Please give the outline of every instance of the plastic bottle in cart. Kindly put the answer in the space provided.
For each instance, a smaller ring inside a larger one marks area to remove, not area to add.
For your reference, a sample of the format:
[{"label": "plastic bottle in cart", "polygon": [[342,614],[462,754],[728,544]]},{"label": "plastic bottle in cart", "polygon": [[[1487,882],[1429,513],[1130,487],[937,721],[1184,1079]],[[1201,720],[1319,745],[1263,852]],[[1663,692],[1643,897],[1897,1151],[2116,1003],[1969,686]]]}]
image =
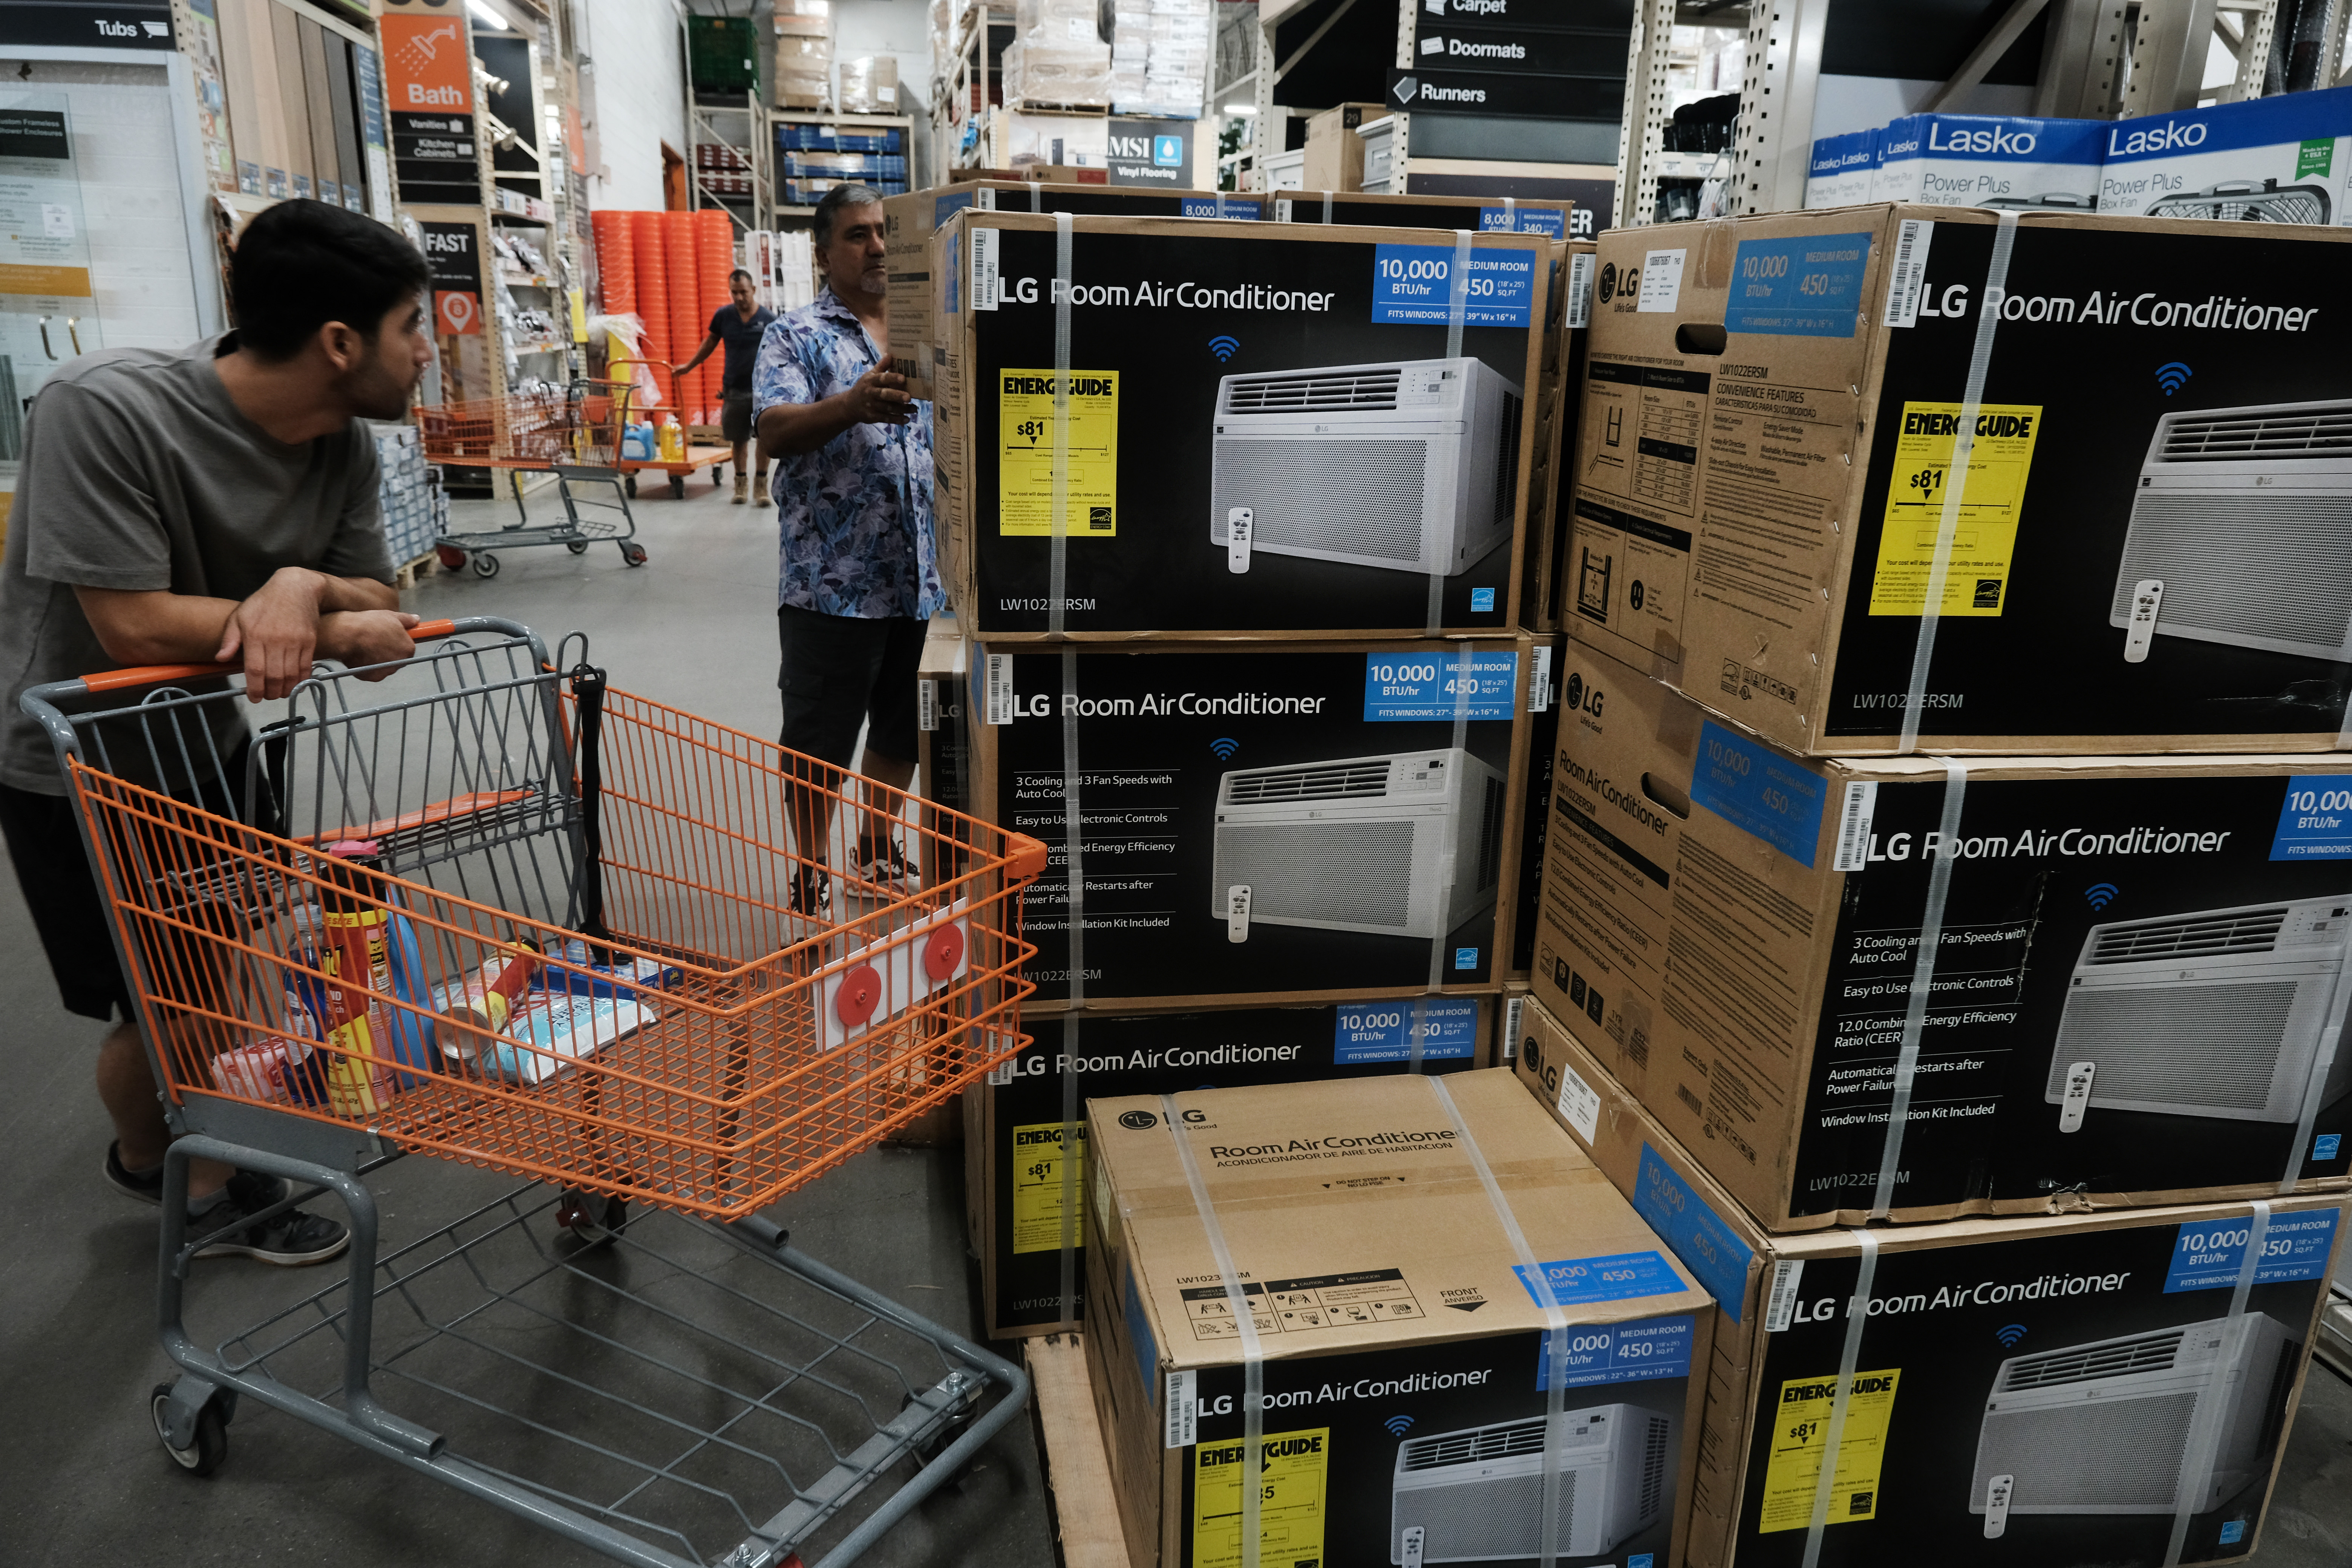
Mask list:
[{"label": "plastic bottle in cart", "polygon": [[666,416],[660,430],[660,443],[663,460],[681,463],[686,458],[687,451],[684,427],[679,424],[676,414]]},{"label": "plastic bottle in cart", "polygon": [[400,942],[377,863],[378,847],[373,841],[345,841],[328,846],[328,858],[320,865],[322,941],[320,966],[329,978],[320,991],[329,1053],[326,1073],[327,1109],[341,1116],[364,1116],[382,1110],[395,1091],[392,1070],[399,1051],[394,1037],[405,1022],[384,999],[394,993],[394,944]]}]

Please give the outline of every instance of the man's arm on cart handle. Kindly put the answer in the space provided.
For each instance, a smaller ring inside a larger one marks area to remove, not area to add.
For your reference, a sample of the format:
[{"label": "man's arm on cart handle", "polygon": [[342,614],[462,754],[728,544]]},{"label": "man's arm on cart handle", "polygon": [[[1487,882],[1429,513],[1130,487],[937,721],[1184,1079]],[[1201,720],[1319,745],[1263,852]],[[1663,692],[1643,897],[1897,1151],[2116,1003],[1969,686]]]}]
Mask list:
[{"label": "man's arm on cart handle", "polygon": [[244,659],[247,696],[256,701],[283,698],[310,675],[313,658],[329,657],[353,668],[408,658],[415,647],[407,632],[420,617],[397,609],[397,590],[374,579],[341,577],[292,566],[278,571],[261,589],[243,602],[155,591],[123,591],[76,586],[77,600],[109,657],[127,666]]},{"label": "man's arm on cart handle", "polygon": [[674,363],[669,366],[674,375],[687,374],[700,364],[721,345],[722,339],[715,331],[707,336],[698,352],[689,360],[681,363]]},{"label": "man's arm on cart handle", "polygon": [[850,389],[811,404],[775,403],[761,411],[756,430],[762,456],[772,458],[815,451],[854,426],[867,423],[902,426],[914,416],[914,400],[906,393],[906,376],[879,368],[867,372]]}]

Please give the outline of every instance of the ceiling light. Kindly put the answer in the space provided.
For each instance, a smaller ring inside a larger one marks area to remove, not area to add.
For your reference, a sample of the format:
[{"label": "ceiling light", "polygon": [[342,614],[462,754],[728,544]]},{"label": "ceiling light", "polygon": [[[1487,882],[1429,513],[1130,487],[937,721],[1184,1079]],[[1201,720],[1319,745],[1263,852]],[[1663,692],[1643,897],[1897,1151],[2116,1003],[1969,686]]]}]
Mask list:
[{"label": "ceiling light", "polygon": [[499,31],[511,31],[511,25],[504,16],[486,4],[484,0],[467,0],[469,11],[479,26]]},{"label": "ceiling light", "polygon": [[1221,107],[1221,112],[1228,116],[1242,117],[1249,117],[1256,115],[1258,110],[1255,104],[1231,104]]}]

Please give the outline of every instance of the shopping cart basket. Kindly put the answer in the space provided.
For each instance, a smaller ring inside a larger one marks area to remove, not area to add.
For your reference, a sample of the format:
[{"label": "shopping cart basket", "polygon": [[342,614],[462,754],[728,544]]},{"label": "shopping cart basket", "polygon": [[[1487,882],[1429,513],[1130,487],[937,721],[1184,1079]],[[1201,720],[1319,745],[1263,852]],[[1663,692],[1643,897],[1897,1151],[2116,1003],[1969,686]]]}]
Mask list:
[{"label": "shopping cart basket", "polygon": [[[771,1568],[814,1540],[845,1563],[966,1461],[1026,1399],[1021,1371],[801,1255],[759,1210],[941,1101],[1020,1047],[1020,889],[1045,865],[1043,846],[925,804],[906,828],[932,875],[916,892],[845,889],[833,916],[793,907],[833,809],[906,815],[908,798],[774,745],[608,687],[580,654],[562,670],[520,625],[477,618],[423,625],[410,662],[317,673],[252,737],[226,666],[132,669],[35,688],[22,701],[54,739],[174,1131],[165,1170],[160,1322],[180,1377],[154,1392],[156,1428],[181,1465],[212,1470],[240,1399],[257,1400],[631,1563]],[[200,1156],[289,1179],[284,1207],[331,1192],[350,1215],[350,1264],[338,1282],[208,1350],[184,1329],[187,1162]],[[384,1252],[367,1175],[412,1151],[530,1178],[399,1250]],[[886,1469],[912,1456],[916,1475],[862,1517],[852,1506]]]},{"label": "shopping cart basket", "polygon": [[[497,397],[422,406],[418,411],[421,446],[425,461],[455,468],[480,468],[504,478],[517,507],[518,521],[496,531],[445,533],[435,541],[443,566],[455,572],[469,562],[477,574],[488,579],[500,569],[494,549],[561,544],[577,556],[597,542],[615,542],[626,565],[642,566],[649,556],[635,540],[634,516],[627,503],[635,484],[620,465],[620,444],[629,418],[630,388],[627,384],[583,378],[562,388],[546,387]],[[553,473],[565,520],[558,523],[533,525],[523,504],[521,475],[532,471]]]}]

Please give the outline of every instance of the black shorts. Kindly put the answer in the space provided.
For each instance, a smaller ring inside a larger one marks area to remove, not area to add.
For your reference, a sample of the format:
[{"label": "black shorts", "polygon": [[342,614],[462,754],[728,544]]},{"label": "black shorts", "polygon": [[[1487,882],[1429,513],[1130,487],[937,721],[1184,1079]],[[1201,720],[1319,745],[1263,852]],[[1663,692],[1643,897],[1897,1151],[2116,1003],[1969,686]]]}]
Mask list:
[{"label": "black shorts", "polygon": [[724,395],[721,408],[721,429],[724,439],[731,444],[750,442],[753,437],[752,398],[750,393]]},{"label": "black shorts", "polygon": [[[66,1010],[98,1020],[134,1018],[133,991],[118,961],[113,923],[84,847],[78,807],[70,797],[43,795],[0,784],[0,830]],[[218,966],[210,956],[194,962],[179,957],[158,960],[184,980],[191,975],[209,977]],[[226,763],[229,777],[243,778],[247,752],[242,747]],[[196,803],[232,816],[240,815],[236,805],[210,797]]]},{"label": "black shorts", "polygon": [[781,655],[778,683],[782,703],[782,745],[845,769],[852,762],[861,724],[866,725],[867,752],[911,764],[917,757],[917,676],[928,624],[914,617],[864,618],[830,616],[793,606],[778,607]]}]

